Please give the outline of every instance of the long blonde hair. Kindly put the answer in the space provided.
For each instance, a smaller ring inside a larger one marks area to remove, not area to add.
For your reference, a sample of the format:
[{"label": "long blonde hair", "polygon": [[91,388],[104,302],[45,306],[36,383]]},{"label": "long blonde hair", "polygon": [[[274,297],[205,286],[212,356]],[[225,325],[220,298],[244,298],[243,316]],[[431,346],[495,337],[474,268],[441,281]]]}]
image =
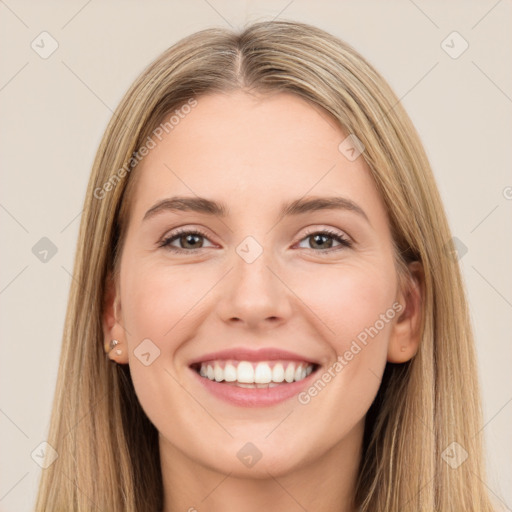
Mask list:
[{"label": "long blonde hair", "polygon": [[[296,94],[329,112],[345,131],[356,136],[366,148],[363,154],[387,208],[398,259],[402,264],[418,260],[424,268],[423,329],[420,351],[408,364],[388,364],[378,394],[367,415],[356,502],[363,512],[450,511],[493,511],[486,490],[480,436],[481,416],[473,340],[459,267],[449,251],[451,236],[433,175],[418,136],[402,106],[383,78],[350,46],[318,28],[295,22],[276,21],[252,24],[239,33],[213,28],[190,35],[163,53],[140,76],[125,95],[106,130],[95,159],[86,196],[65,325],[60,363],[48,441],[58,453],[57,460],[42,473],[36,511],[84,511],[98,508],[112,512],[153,512],[162,508],[163,490],[158,448],[158,432],[145,415],[135,394],[128,367],[114,364],[105,356],[102,316],[107,278],[115,273],[123,241],[139,148],[167,114],[203,94],[241,89],[260,93],[281,91]],[[467,452],[468,458],[456,468],[446,462],[445,451],[455,441],[457,454]]]}]

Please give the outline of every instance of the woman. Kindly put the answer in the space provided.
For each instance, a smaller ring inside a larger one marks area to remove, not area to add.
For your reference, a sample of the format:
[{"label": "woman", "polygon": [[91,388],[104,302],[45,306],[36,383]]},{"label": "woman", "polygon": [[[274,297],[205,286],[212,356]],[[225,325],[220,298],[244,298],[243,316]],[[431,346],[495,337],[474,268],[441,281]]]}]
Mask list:
[{"label": "woman", "polygon": [[479,433],[481,422],[473,342],[458,265],[450,255],[450,233],[429,164],[412,124],[388,85],[368,63],[349,46],[317,28],[294,22],[256,23],[238,34],[214,28],[191,35],[165,52],[134,82],[109,123],[96,157],[85,201],[49,439],[59,458],[43,473],[36,510],[180,511],[197,510],[434,511],[493,510],[486,492]]}]

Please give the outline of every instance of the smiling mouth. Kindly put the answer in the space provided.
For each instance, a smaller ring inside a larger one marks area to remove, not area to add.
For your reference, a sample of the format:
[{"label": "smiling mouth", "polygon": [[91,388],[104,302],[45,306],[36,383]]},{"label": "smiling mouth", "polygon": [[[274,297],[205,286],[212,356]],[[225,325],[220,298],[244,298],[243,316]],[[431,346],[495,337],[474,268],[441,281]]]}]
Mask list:
[{"label": "smiling mouth", "polygon": [[251,388],[266,389],[281,386],[302,380],[317,370],[319,365],[313,363],[294,361],[278,360],[254,362],[231,360],[213,360],[192,364],[191,368],[203,378],[222,384],[245,388]]}]

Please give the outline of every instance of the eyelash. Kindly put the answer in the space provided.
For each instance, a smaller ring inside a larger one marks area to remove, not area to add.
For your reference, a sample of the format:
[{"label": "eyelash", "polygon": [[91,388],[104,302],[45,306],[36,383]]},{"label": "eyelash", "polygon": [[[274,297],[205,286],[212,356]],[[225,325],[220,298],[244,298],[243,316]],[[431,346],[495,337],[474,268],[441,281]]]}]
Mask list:
[{"label": "eyelash", "polygon": [[[299,243],[313,235],[325,235],[337,241],[341,245],[337,247],[324,250],[308,249],[317,253],[324,255],[346,248],[351,248],[353,245],[352,241],[340,234],[328,229],[323,230],[314,230],[307,233],[299,240]],[[164,239],[159,243],[159,247],[163,247],[175,253],[195,253],[205,248],[187,249],[182,249],[170,245],[171,243],[183,235],[196,235],[208,239],[208,236],[203,232],[197,229],[182,229],[173,233]]]}]

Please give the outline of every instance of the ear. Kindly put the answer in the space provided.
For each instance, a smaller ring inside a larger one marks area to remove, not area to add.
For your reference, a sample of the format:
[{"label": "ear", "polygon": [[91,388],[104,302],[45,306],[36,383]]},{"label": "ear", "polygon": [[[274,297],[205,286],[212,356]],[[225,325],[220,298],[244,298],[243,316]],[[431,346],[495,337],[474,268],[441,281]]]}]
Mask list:
[{"label": "ear", "polygon": [[[121,309],[120,294],[116,283],[112,275],[109,273],[106,280],[103,304],[102,323],[104,338],[104,343],[105,351],[108,355],[110,359],[120,364],[128,364],[128,350],[125,330],[122,326],[121,319]],[[117,340],[118,343],[113,349],[110,344],[112,340]]]},{"label": "ear", "polygon": [[401,312],[393,327],[388,348],[387,361],[393,363],[403,363],[411,359],[417,352],[420,345],[424,288],[424,272],[421,263],[416,261],[408,265],[409,273],[401,287],[396,300],[404,307]]}]

